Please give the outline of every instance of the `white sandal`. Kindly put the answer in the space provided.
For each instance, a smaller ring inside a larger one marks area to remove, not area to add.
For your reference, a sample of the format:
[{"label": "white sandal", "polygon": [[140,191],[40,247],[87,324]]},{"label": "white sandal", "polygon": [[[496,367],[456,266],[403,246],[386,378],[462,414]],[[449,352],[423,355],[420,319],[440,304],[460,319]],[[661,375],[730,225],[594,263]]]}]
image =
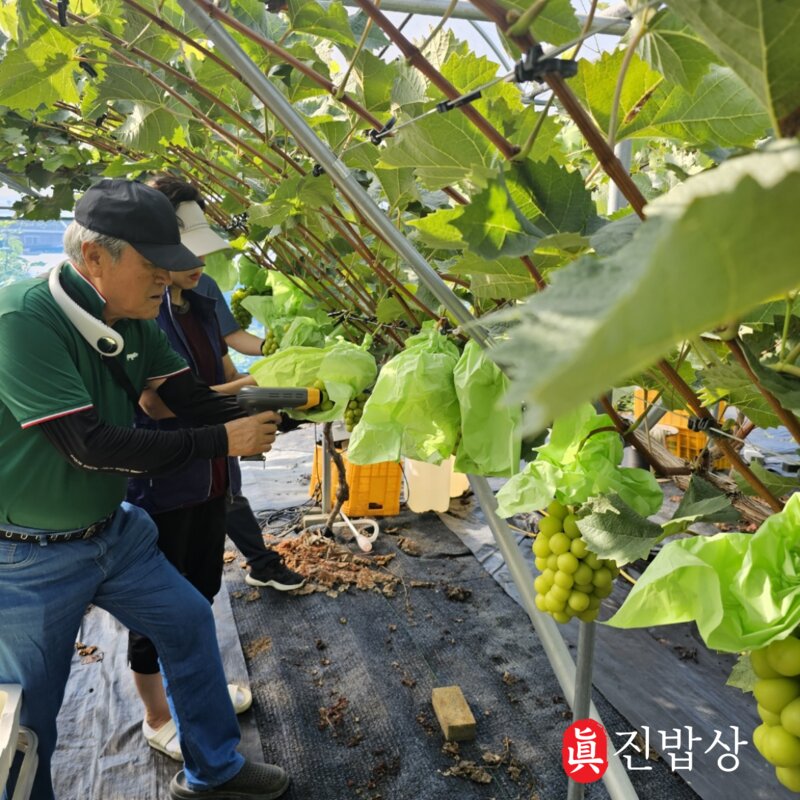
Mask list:
[{"label": "white sandal", "polygon": [[171,719],[157,730],[150,727],[145,720],[142,724],[142,731],[145,738],[150,747],[164,754],[170,758],[177,761],[183,761],[183,757],[181,752],[177,734],[177,729],[174,720]]},{"label": "white sandal", "polygon": [[252,704],[252,693],[248,687],[238,684],[228,684],[228,692],[236,714],[241,714],[248,710]]},{"label": "white sandal", "polygon": [[[170,758],[177,761],[183,761],[176,729],[175,720],[171,719],[156,731],[150,727],[145,720],[142,724],[142,732],[150,747],[166,755]],[[248,687],[236,684],[228,684],[228,692],[236,714],[242,714],[252,706],[252,693]]]}]

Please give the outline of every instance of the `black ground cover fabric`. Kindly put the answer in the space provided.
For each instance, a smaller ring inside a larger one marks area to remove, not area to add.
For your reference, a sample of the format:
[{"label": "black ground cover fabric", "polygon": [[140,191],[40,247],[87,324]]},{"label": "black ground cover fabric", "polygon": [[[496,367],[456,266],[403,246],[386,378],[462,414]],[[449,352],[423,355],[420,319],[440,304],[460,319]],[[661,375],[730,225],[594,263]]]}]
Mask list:
[{"label": "black ground cover fabric", "polygon": [[[264,588],[257,598],[243,582],[243,571],[234,563],[225,574],[255,698],[255,712],[266,759],[283,765],[293,778],[286,800],[462,800],[554,800],[566,797],[567,783],[561,764],[561,736],[572,716],[527,616],[434,514],[407,515],[385,522],[375,552],[398,554],[388,568],[403,579],[393,597],[352,589],[334,598],[321,593],[290,597]],[[446,749],[431,704],[432,687],[459,685],[477,720],[476,741]],[[630,773],[640,797],[650,800],[688,800],[696,794],[661,761],[651,761],[652,771]],[[597,693],[594,698],[609,730],[626,731],[631,727]],[[451,773],[471,773],[466,761],[484,768],[490,782],[482,783]],[[589,784],[585,796],[591,800],[609,797],[603,784]],[[415,544],[418,555],[410,555],[398,547],[400,535]]]}]

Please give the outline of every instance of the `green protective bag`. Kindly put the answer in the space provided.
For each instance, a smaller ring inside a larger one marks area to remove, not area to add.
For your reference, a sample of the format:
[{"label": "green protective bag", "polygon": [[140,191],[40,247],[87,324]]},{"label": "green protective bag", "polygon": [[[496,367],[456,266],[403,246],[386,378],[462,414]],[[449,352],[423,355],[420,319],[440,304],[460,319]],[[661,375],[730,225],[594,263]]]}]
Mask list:
[{"label": "green protective bag", "polygon": [[618,494],[622,500],[641,516],[648,516],[657,512],[663,503],[663,493],[654,476],[647,470],[620,467],[623,451],[621,438],[613,429],[612,419],[604,414],[597,414],[591,404],[585,403],[556,420],[546,444],[537,448],[537,458],[506,483],[497,494],[498,514],[505,518],[521,513],[544,509],[553,498],[566,505],[580,505],[591,497],[603,494]]},{"label": "green protective bag", "polygon": [[334,404],[333,408],[327,411],[288,411],[293,418],[325,422],[343,418],[348,402],[374,383],[377,373],[376,363],[372,355],[363,348],[348,342],[340,341],[323,348],[299,346],[287,348],[260,360],[251,367],[250,371],[259,386],[284,387],[310,387],[319,381],[323,382],[325,391]]},{"label": "green protective bag", "polygon": [[502,405],[502,400],[508,389],[508,380],[495,363],[488,358],[482,348],[475,341],[469,341],[454,369],[453,377],[460,409],[461,423],[461,436],[456,452],[454,468],[457,472],[498,477],[510,477],[519,471],[521,444],[519,429],[521,410],[518,406],[513,407]]},{"label": "green protective bag", "polygon": [[288,326],[280,341],[280,348],[283,349],[294,346],[324,347],[325,343],[325,335],[319,323],[314,319],[307,317],[295,317]]},{"label": "green protective bag", "polygon": [[665,546],[641,576],[620,609],[606,624],[620,628],[633,628],[695,621],[706,645],[715,650],[737,652],[762,648],[774,640],[786,638],[800,623],[800,494],[793,494],[783,511],[768,518],[755,534],[723,533],[710,537],[699,536],[672,541]]},{"label": "green protective bag", "polygon": [[354,464],[367,464],[399,460],[402,456],[437,465],[452,454],[459,433],[460,413],[453,378],[453,371],[459,357],[458,349],[446,337],[431,329],[409,338],[404,350],[383,366],[375,386],[365,405],[362,418],[353,431],[348,448],[348,459]]}]

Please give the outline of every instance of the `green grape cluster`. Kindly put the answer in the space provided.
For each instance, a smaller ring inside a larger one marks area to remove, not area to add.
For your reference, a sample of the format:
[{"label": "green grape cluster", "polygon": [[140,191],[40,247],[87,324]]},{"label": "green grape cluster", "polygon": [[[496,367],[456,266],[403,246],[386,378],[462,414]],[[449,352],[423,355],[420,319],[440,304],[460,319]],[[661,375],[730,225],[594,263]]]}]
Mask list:
[{"label": "green grape cluster", "polygon": [[325,389],[324,381],[320,380],[314,381],[313,387],[318,389],[321,394],[321,401],[319,406],[315,410],[323,411],[324,412],[333,409],[334,403],[329,397]]},{"label": "green grape cluster", "polygon": [[235,290],[232,294],[230,303],[231,311],[237,323],[243,330],[247,330],[252,322],[252,314],[241,305],[242,301],[254,292],[248,288],[241,288]]},{"label": "green grape cluster", "polygon": [[347,431],[352,431],[359,422],[363,414],[363,410],[369,394],[363,392],[350,400],[346,408],[344,418]]},{"label": "green grape cluster", "polygon": [[536,567],[542,572],[534,581],[536,592],[535,602],[539,610],[548,613],[559,623],[567,623],[573,616],[585,622],[593,621],[598,615],[602,599],[611,594],[613,583],[620,571],[612,560],[602,560],[590,551],[577,526],[577,519],[569,507],[553,500],[547,508],[547,516],[539,521],[539,532],[533,545]]},{"label": "green grape cluster", "polygon": [[278,332],[273,328],[267,332],[262,345],[262,353],[265,357],[271,355],[278,351],[280,340],[282,337],[282,332]]},{"label": "green grape cluster", "polygon": [[785,639],[772,642],[764,648],[750,652],[750,657],[753,670],[758,678],[753,691],[757,704],[757,712],[763,723],[753,730],[752,740],[758,751],[774,767],[778,781],[793,792],[800,793],[800,639],[793,635]]}]

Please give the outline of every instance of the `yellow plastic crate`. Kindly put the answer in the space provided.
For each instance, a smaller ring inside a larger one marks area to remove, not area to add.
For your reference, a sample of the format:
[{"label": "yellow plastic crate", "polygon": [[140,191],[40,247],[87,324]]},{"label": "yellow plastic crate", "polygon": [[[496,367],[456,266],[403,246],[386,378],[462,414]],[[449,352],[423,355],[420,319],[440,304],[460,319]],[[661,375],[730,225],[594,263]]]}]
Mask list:
[{"label": "yellow plastic crate", "polygon": [[[686,429],[679,429],[676,434],[665,436],[666,447],[674,454],[688,461],[698,456],[706,446],[708,439],[706,434]],[[713,468],[720,470],[730,469],[731,465],[727,457],[720,457],[713,462]]]},{"label": "yellow plastic crate", "polygon": [[[665,436],[665,445],[672,453],[686,460],[690,460],[698,456],[706,446],[708,439],[707,435],[701,432],[692,431],[688,428],[689,412],[682,410],[668,412],[659,420],[659,424],[676,428],[678,433]],[[658,392],[654,390],[646,391],[638,387],[634,392],[634,414],[637,419],[657,397]],[[727,458],[724,457],[714,460],[713,467],[720,470],[728,469],[732,466]],[[721,400],[718,407],[720,421],[727,404]]]},{"label": "yellow plastic crate", "polygon": [[[343,512],[349,516],[387,516],[399,514],[402,475],[401,465],[397,462],[383,462],[367,465],[357,465],[350,463],[342,451],[337,451],[342,454],[350,495],[342,507]],[[313,496],[320,489],[322,466],[322,446],[315,447],[309,495]],[[335,503],[336,492],[338,488],[338,472],[331,459],[331,504]]]}]

